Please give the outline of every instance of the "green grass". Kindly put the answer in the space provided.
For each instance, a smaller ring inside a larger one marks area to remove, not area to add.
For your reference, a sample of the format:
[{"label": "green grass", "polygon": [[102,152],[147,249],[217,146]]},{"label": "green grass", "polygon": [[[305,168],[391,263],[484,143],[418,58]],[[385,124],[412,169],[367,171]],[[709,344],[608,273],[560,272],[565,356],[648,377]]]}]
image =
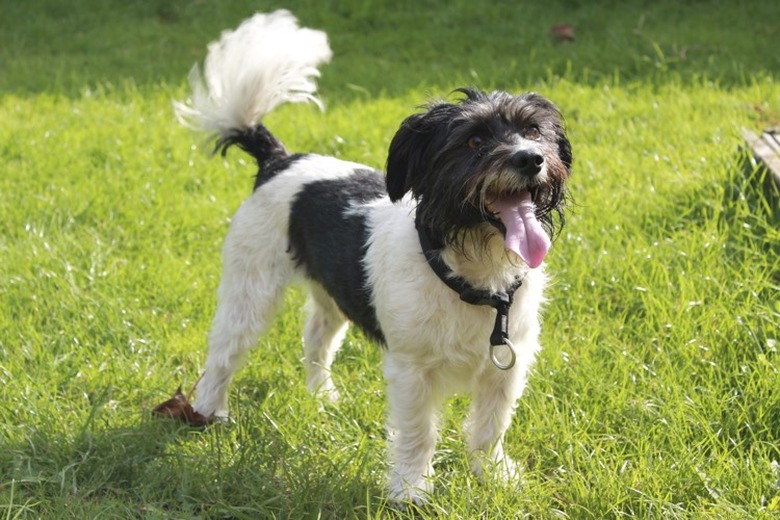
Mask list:
[{"label": "green grass", "polygon": [[[509,433],[508,452],[526,467],[522,485],[512,490],[470,477],[459,425],[468,401],[458,396],[443,419],[436,493],[421,518],[570,517],[770,518],[780,514],[780,329],[780,209],[740,150],[739,128],[761,129],[780,122],[780,57],[773,49],[780,12],[776,2],[567,2],[551,5],[469,2],[293,1],[285,3],[308,25],[328,30],[336,56],[320,81],[328,112],[298,105],[271,115],[268,125],[293,150],[320,151],[382,167],[387,145],[400,120],[419,104],[465,84],[541,92],[564,109],[576,157],[571,187],[577,203],[548,260],[554,278],[545,315],[544,347]],[[185,76],[210,40],[255,11],[279,7],[271,2],[35,2],[0,5],[0,518],[114,518],[413,517],[412,513],[393,512],[382,497],[385,464],[384,403],[380,351],[353,331],[334,368],[342,399],[338,406],[321,408],[305,391],[300,360],[301,293],[291,292],[284,312],[255,350],[231,390],[232,423],[197,432],[152,420],[148,411],[181,384],[192,385],[201,371],[220,270],[220,246],[231,215],[252,187],[253,167],[240,153],[214,159],[192,145],[199,139],[175,123],[169,100],[186,96]],[[550,40],[549,26],[572,22],[578,39],[569,45]]]}]

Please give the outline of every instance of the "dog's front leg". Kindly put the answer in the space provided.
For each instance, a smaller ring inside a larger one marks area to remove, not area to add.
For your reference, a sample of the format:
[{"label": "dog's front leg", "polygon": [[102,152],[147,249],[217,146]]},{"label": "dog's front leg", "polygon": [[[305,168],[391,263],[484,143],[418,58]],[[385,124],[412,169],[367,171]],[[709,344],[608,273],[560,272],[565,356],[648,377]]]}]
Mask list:
[{"label": "dog's front leg", "polygon": [[433,489],[432,477],[434,473],[432,462],[437,436],[437,419],[443,398],[436,393],[431,375],[421,368],[414,366],[414,362],[407,359],[400,361],[390,353],[386,355],[384,369],[386,379],[389,405],[388,428],[391,462],[389,477],[390,498],[399,501],[410,501],[417,504],[425,503]]},{"label": "dog's front leg", "polygon": [[499,370],[491,364],[486,367],[478,379],[472,402],[471,410],[465,425],[472,470],[477,475],[481,477],[488,467],[495,472],[495,476],[504,481],[516,480],[519,476],[519,470],[515,462],[505,454],[503,447],[504,435],[510,425],[517,399],[521,396],[525,383],[527,370],[525,364],[520,363],[508,371]]}]

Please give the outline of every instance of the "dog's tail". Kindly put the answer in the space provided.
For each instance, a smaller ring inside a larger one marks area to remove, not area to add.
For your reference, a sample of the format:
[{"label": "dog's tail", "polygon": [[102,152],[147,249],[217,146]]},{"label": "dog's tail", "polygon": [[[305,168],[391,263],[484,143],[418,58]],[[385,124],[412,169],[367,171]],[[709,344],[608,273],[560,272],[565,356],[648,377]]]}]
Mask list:
[{"label": "dog's tail", "polygon": [[262,119],[276,107],[284,102],[313,102],[322,109],[322,103],[316,96],[315,78],[319,76],[318,66],[329,61],[332,55],[325,32],[299,27],[296,18],[287,10],[278,10],[270,14],[257,14],[241,23],[237,29],[223,32],[219,41],[209,44],[202,75],[197,64],[190,72],[191,98],[190,102],[174,102],[174,108],[180,122],[186,126],[213,134],[216,139],[215,152],[221,150],[223,155],[230,145],[237,144],[257,159],[259,163],[278,155],[288,155],[283,146],[261,123]]}]

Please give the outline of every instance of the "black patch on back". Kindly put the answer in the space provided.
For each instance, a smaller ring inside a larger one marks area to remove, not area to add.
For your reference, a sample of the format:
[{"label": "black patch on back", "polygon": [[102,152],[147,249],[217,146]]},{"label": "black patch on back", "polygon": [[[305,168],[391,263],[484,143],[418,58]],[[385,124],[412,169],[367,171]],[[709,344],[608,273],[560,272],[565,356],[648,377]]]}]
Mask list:
[{"label": "black patch on back", "polygon": [[272,156],[260,163],[258,172],[256,176],[253,190],[255,190],[273,178],[279,173],[291,167],[296,162],[306,157],[307,154],[294,153],[296,154],[280,156]]},{"label": "black patch on back", "polygon": [[316,181],[305,185],[292,204],[289,227],[290,251],[299,266],[303,266],[308,276],[322,285],[335,301],[343,313],[372,339],[384,344],[384,337],[376,317],[376,312],[371,302],[371,293],[362,261],[365,255],[369,233],[366,212],[359,209],[368,203],[386,195],[384,176],[379,172],[367,169],[355,171],[353,175],[344,178]]}]

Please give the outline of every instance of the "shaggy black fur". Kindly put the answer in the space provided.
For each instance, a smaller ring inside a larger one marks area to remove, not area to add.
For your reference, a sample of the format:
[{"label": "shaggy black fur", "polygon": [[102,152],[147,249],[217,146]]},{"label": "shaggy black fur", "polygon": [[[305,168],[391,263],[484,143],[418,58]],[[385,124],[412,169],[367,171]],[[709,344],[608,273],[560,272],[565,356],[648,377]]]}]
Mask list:
[{"label": "shaggy black fur", "polygon": [[[391,200],[397,201],[410,191],[418,203],[417,214],[420,223],[431,232],[436,241],[455,245],[486,222],[504,231],[502,225],[486,210],[485,194],[504,195],[527,187],[536,206],[536,215],[553,238],[564,224],[564,210],[567,200],[566,180],[570,175],[573,157],[560,112],[550,101],[534,93],[514,96],[504,92],[487,93],[469,89],[458,89],[466,97],[457,103],[435,103],[428,106],[426,112],[412,115],[404,121],[392,141],[388,155],[386,184]],[[517,136],[533,136],[547,165],[548,181],[540,184],[524,178],[512,156],[513,144]],[[493,186],[498,171],[514,172],[516,180]]]},{"label": "shaggy black fur", "polygon": [[369,232],[365,205],[386,195],[384,179],[380,172],[367,170],[356,170],[351,176],[335,179],[318,181],[305,185],[291,206],[289,229],[290,249],[299,265],[304,267],[309,277],[321,284],[346,316],[369,336],[380,343],[385,341],[377,319],[363,264]]},{"label": "shaggy black fur", "polygon": [[254,190],[270,180],[278,173],[287,169],[295,162],[307,155],[305,154],[290,154],[279,140],[261,123],[249,129],[235,132],[231,135],[218,140],[215,145],[214,153],[220,153],[224,157],[231,146],[236,145],[244,151],[254,157],[258,165],[258,172],[255,178]]}]

